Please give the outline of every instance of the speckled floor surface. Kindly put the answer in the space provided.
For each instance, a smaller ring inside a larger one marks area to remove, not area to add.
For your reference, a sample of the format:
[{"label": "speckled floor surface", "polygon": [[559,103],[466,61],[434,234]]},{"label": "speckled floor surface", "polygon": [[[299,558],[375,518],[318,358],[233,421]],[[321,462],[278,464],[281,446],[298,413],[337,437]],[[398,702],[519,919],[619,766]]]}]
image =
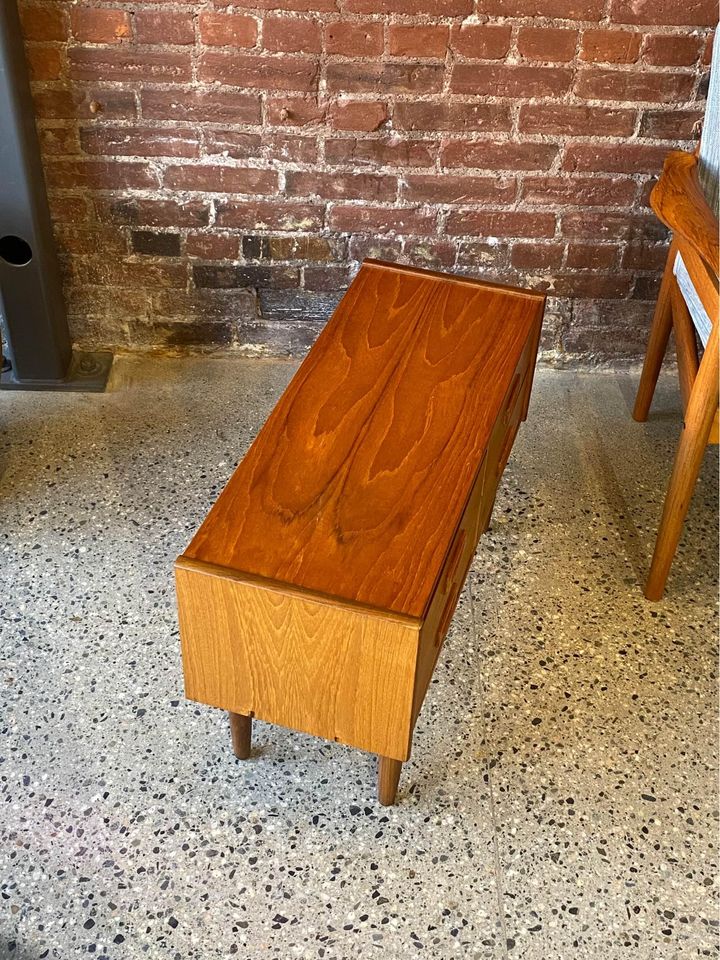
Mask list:
[{"label": "speckled floor surface", "polygon": [[717,462],[709,451],[664,602],[650,605],[640,591],[680,424],[677,383],[665,376],[651,423],[636,425],[629,416],[637,374],[539,372],[529,419],[520,434],[498,498],[492,530],[483,540],[417,728],[413,759],[404,768],[397,807],[383,810],[375,802],[375,764],[371,756],[257,723],[254,756],[247,764],[233,759],[225,715],[183,700],[171,567],[294,370],[292,364],[219,359],[169,360],[125,358],[116,362],[112,391],[104,396],[0,393],[0,956],[14,958],[278,958],[520,958],[524,960],[717,957]]}]

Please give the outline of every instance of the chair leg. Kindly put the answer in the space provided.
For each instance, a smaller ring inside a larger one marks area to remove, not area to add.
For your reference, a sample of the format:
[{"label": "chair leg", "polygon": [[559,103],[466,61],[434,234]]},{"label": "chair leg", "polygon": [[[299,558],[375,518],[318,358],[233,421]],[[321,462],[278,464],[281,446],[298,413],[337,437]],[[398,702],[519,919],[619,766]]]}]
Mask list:
[{"label": "chair leg", "polygon": [[718,407],[719,392],[718,385],[719,364],[718,345],[718,323],[713,328],[688,403],[684,424],[665,500],[650,571],[645,590],[645,596],[652,601],[661,599],[689,505]]},{"label": "chair leg", "polygon": [[677,358],[679,378],[684,411],[687,410],[688,403],[699,367],[697,343],[692,319],[682,294],[678,286],[674,284],[671,291],[671,299],[673,318],[673,327]]},{"label": "chair leg", "polygon": [[672,326],[672,313],[671,290],[676,281],[672,272],[676,254],[676,248],[674,242],[670,247],[653,318],[644,363],[633,412],[633,418],[640,422],[646,422],[662,363],[665,355]]},{"label": "chair leg", "polygon": [[234,754],[238,759],[245,760],[250,757],[251,749],[252,723],[252,717],[230,712],[229,714],[232,742]]},{"label": "chair leg", "polygon": [[397,789],[402,768],[402,762],[394,759],[383,756],[379,756],[378,777],[378,798],[381,805],[386,806],[394,805]]}]

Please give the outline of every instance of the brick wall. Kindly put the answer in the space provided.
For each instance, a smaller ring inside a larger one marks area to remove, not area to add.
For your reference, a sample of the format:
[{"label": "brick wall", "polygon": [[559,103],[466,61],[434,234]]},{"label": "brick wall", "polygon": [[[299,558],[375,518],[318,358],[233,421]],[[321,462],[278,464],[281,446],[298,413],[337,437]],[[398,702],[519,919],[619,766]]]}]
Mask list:
[{"label": "brick wall", "polygon": [[650,186],[669,148],[688,146],[701,111],[715,0],[229,0],[23,1],[22,14],[46,171],[75,337],[85,346],[219,346],[254,353],[301,352],[313,340],[363,257],[375,256],[547,289],[550,299],[543,346],[547,356],[563,359],[633,356],[642,351],[667,239],[646,205]]}]

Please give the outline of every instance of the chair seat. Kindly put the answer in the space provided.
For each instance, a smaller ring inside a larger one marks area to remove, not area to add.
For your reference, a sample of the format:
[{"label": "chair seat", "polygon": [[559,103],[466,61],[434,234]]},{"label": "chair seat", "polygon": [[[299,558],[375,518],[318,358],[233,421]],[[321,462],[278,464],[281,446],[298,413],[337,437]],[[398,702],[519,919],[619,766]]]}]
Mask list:
[{"label": "chair seat", "polygon": [[697,332],[704,348],[707,345],[712,328],[712,322],[706,311],[691,279],[681,255],[677,254],[673,271]]}]

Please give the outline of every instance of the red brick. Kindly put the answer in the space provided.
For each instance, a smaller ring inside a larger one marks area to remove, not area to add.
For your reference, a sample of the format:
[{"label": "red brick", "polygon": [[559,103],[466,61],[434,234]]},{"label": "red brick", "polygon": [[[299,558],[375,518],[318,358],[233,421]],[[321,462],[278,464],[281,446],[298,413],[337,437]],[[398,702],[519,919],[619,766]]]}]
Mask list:
[{"label": "red brick", "polygon": [[478,12],[486,15],[530,18],[535,17],[576,20],[599,20],[604,12],[605,0],[478,0]]},{"label": "red brick", "polygon": [[637,187],[634,181],[625,177],[610,178],[566,176],[562,177],[524,177],[521,196],[523,202],[533,204],[584,206],[627,206],[631,204],[637,191]]},{"label": "red brick", "polygon": [[226,91],[213,91],[193,90],[173,91],[144,89],[141,92],[141,109],[145,119],[219,122],[257,124],[261,119],[261,108],[259,96]]},{"label": "red brick", "polygon": [[394,137],[378,139],[361,139],[347,138],[326,140],[325,148],[326,158],[329,163],[345,163],[357,167],[387,166],[412,167],[427,167],[434,166],[439,146],[438,141],[418,140],[403,140]]},{"label": "red brick", "polygon": [[641,101],[674,103],[691,99],[694,78],[688,74],[661,72],[640,72],[621,70],[609,70],[594,68],[585,68],[579,73],[574,92],[581,98],[611,101]]},{"label": "red brick", "polygon": [[715,26],[718,18],[717,3],[713,0],[612,0],[610,11],[611,19],[618,23],[647,24],[655,26],[664,25]]},{"label": "red brick", "polygon": [[329,93],[342,93],[365,92],[380,95],[396,93],[424,94],[439,93],[442,89],[444,74],[444,65],[436,65],[430,64],[420,65],[397,63],[362,63],[330,62],[327,67],[327,88]]},{"label": "red brick", "polygon": [[267,119],[272,125],[301,126],[314,125],[324,122],[327,113],[326,108],[319,105],[317,99],[306,97],[284,97],[275,99],[269,98],[267,102]]},{"label": "red brick", "polygon": [[467,211],[454,211],[448,217],[446,224],[447,235],[464,236],[527,237],[551,237],[555,234],[556,216],[550,213],[528,213],[524,211],[486,211],[471,210]]},{"label": "red brick", "polygon": [[45,155],[67,155],[80,153],[80,146],[77,131],[74,125],[67,125],[63,126],[44,126],[38,130],[41,153]]},{"label": "red brick", "polygon": [[680,139],[691,139],[699,121],[703,118],[703,109],[699,107],[694,109],[688,109],[674,110],[666,108],[642,111],[640,127],[640,135],[644,137],[676,141]]},{"label": "red brick", "polygon": [[70,119],[76,117],[76,102],[71,90],[64,88],[51,88],[33,90],[33,100],[35,116],[39,119]]},{"label": "red brick", "polygon": [[125,127],[104,126],[84,129],[80,133],[83,151],[90,154],[135,156],[198,157],[200,150],[198,137],[173,129],[149,127]]},{"label": "red brick", "polygon": [[145,260],[124,260],[107,258],[103,256],[93,261],[75,261],[73,273],[75,281],[81,284],[106,285],[135,288],[145,286],[152,288],[159,286],[185,288],[187,281],[187,266],[183,263],[156,262]]},{"label": "red brick", "polygon": [[243,54],[207,53],[201,56],[197,77],[202,81],[217,81],[226,85],[278,91],[285,90],[290,91],[309,92],[317,90],[319,75],[319,65],[313,60],[298,56],[267,57]]},{"label": "red brick", "polygon": [[539,28],[520,28],[517,44],[519,52],[523,59],[536,61],[567,62],[574,59],[578,41],[578,31],[565,29]]},{"label": "red brick", "polygon": [[274,229],[287,231],[298,230],[317,230],[322,226],[324,208],[321,204],[293,203],[284,198],[276,201],[220,202],[217,206],[216,224],[221,227],[238,228],[245,230],[265,230]]},{"label": "red brick", "polygon": [[[330,13],[337,12],[337,0],[214,0],[217,7],[230,6],[237,8],[248,8],[262,10],[289,12],[323,12]],[[189,3],[190,0],[182,0]],[[196,3],[196,0],[190,1]]]},{"label": "red brick", "polygon": [[278,180],[276,171],[251,168],[210,165],[191,165],[170,165],[165,172],[164,181],[165,187],[193,191],[248,194],[271,194],[277,192]]},{"label": "red brick", "polygon": [[563,243],[514,243],[511,252],[511,265],[519,269],[555,269],[561,265],[565,248]]},{"label": "red brick", "polygon": [[397,191],[397,179],[391,176],[370,174],[344,174],[297,171],[288,171],[286,178],[286,191],[289,196],[318,197],[324,200],[339,199],[389,200],[395,198]]},{"label": "red brick", "polygon": [[441,164],[446,167],[464,167],[484,169],[528,170],[537,169],[544,170],[550,167],[558,152],[558,147],[552,144],[529,142],[520,143],[507,141],[498,141],[480,140],[476,141],[454,140],[444,144],[441,153]]},{"label": "red brick", "polygon": [[116,43],[130,39],[132,34],[129,13],[121,10],[78,6],[71,8],[70,15],[72,33],[76,40],[83,42],[98,43]]},{"label": "red brick", "polygon": [[67,37],[67,26],[65,12],[61,7],[36,4],[23,4],[20,8],[22,30],[25,40],[34,41],[65,41]]},{"label": "red brick", "polygon": [[590,131],[593,136],[631,136],[635,129],[636,111],[628,109],[559,104],[523,104],[520,109],[519,120],[519,130],[523,133],[588,137]]},{"label": "red brick", "polygon": [[232,129],[217,130],[208,128],[205,132],[205,149],[208,155],[225,155],[233,159],[240,159],[257,158],[262,154],[262,136],[258,133],[249,133]]},{"label": "red brick", "polygon": [[137,116],[137,106],[134,92],[130,90],[118,90],[112,87],[86,87],[69,90],[65,88],[50,87],[36,91],[33,95],[36,115],[42,119],[66,120],[77,119],[86,120],[111,119],[131,120]]},{"label": "red brick", "polygon": [[466,16],[473,12],[473,0],[344,0],[343,11],[349,13],[372,14],[394,14],[416,15],[425,14],[435,17]]},{"label": "red brick", "polygon": [[325,35],[324,42],[326,53],[352,57],[378,56],[383,52],[383,32],[382,23],[373,21],[361,22],[339,21],[325,26]]},{"label": "red brick", "polygon": [[84,85],[81,89],[77,87],[73,90],[74,116],[80,119],[91,119],[95,121],[110,119],[135,119],[137,115],[137,103],[134,91],[119,89],[115,87],[97,87]]},{"label": "red brick", "polygon": [[352,260],[361,261],[369,258],[382,259],[392,262],[396,262],[402,258],[403,252],[403,242],[401,238],[390,235],[381,235],[365,236],[352,234],[349,239],[349,255]]},{"label": "red brick", "polygon": [[94,204],[99,221],[136,226],[165,227],[198,227],[207,226],[209,222],[209,212],[207,203],[195,201],[160,200],[132,198],[133,199],[96,199]]},{"label": "red brick", "polygon": [[314,20],[310,20],[287,17],[267,17],[263,20],[262,33],[262,45],[266,50],[274,52],[305,53],[319,53],[322,48],[322,38],[320,24]]},{"label": "red brick", "polygon": [[149,80],[167,83],[188,81],[192,74],[191,56],[189,51],[146,50],[142,51],[126,46],[120,48],[116,47],[81,47],[71,48],[68,53],[71,77],[76,80],[92,80],[129,82],[135,80]]},{"label": "red brick", "polygon": [[569,239],[584,238],[597,241],[602,240],[622,240],[626,238],[630,228],[630,221],[627,212],[613,213],[583,210],[576,212],[570,212],[563,214],[561,222],[561,234]]},{"label": "red brick", "polygon": [[509,132],[512,124],[508,105],[441,101],[425,102],[416,102],[396,102],[393,114],[393,127],[400,130],[415,130],[465,132]]},{"label": "red brick", "polygon": [[663,271],[668,253],[668,248],[665,244],[638,242],[628,244],[624,249],[622,259],[622,268],[636,270],[646,270]]},{"label": "red brick", "polygon": [[55,228],[55,235],[62,252],[76,256],[97,255],[98,249],[102,249],[104,253],[120,256],[127,254],[127,244],[124,234],[113,227],[103,226],[96,224],[78,226],[64,224]]},{"label": "red brick", "polygon": [[206,260],[216,260],[231,261],[238,259],[238,240],[237,236],[220,235],[213,233],[188,233],[186,237],[185,250],[188,256]]},{"label": "red brick", "polygon": [[511,33],[511,27],[503,25],[466,24],[453,26],[451,37],[451,45],[454,52],[462,57],[472,59],[495,60],[504,59],[510,49]]},{"label": "red brick", "polygon": [[350,130],[371,132],[376,130],[388,120],[388,108],[386,102],[362,101],[339,101],[330,106],[329,117],[332,127],[337,130]]},{"label": "red brick", "polygon": [[443,25],[413,25],[391,24],[388,31],[389,41],[389,51],[391,55],[396,56],[423,58],[444,58],[447,50],[449,33],[448,27]]},{"label": "red brick", "polygon": [[199,32],[202,42],[208,45],[242,47],[249,48],[255,46],[257,38],[257,21],[251,16],[217,13],[202,11],[199,18]]},{"label": "red brick", "polygon": [[158,44],[156,43],[179,45],[193,44],[195,39],[194,23],[192,17],[188,13],[176,11],[158,11],[145,9],[137,11],[135,15],[135,30],[137,42],[144,44]]},{"label": "red brick", "polygon": [[649,64],[663,66],[689,66],[695,64],[700,55],[703,44],[702,38],[696,35],[648,35],[645,40],[642,53],[642,60]]},{"label": "red brick", "polygon": [[489,90],[495,97],[558,97],[568,92],[573,78],[573,70],[561,67],[542,67],[507,65],[487,65],[458,63],[453,67],[450,83],[450,93],[458,94],[486,95]]},{"label": "red brick", "polygon": [[616,145],[594,144],[570,144],[566,149],[563,165],[563,170],[586,172],[651,173],[656,173],[661,170],[667,153],[667,148],[663,146],[645,145],[629,143],[621,143]]},{"label": "red brick", "polygon": [[580,59],[592,62],[623,63],[634,63],[638,58],[642,38],[642,34],[625,30],[588,29],[583,31],[581,48]]},{"label": "red brick", "polygon": [[495,177],[466,177],[455,175],[409,175],[404,178],[402,190],[402,199],[419,203],[455,203],[464,204],[472,202],[491,203],[512,203],[516,193],[516,181],[510,178],[502,179]]},{"label": "red brick", "polygon": [[285,162],[317,164],[318,158],[318,139],[312,136],[300,137],[293,133],[277,132],[279,133],[264,133],[262,140],[263,147],[269,159],[274,162],[280,161]]},{"label": "red brick", "polygon": [[592,269],[608,269],[617,265],[620,247],[615,244],[588,244],[578,243],[569,245],[566,264],[569,268]]},{"label": "red brick", "polygon": [[343,290],[347,288],[352,278],[348,267],[341,265],[323,265],[319,266],[306,266],[303,271],[304,289],[314,291]]},{"label": "red brick", "polygon": [[28,66],[30,79],[34,81],[53,81],[61,78],[63,71],[63,58],[61,50],[56,47],[46,47],[33,44],[26,48],[25,54]]},{"label": "red brick", "polygon": [[409,238],[405,243],[404,252],[407,262],[431,269],[449,270],[454,267],[457,256],[457,248],[454,241],[447,239],[423,238]]},{"label": "red brick", "polygon": [[604,275],[594,272],[590,274],[560,275],[553,278],[553,293],[558,296],[565,297],[577,297],[591,299],[624,299],[628,297],[631,289],[631,277],[619,277],[615,274]]},{"label": "red brick", "polygon": [[374,207],[355,205],[333,205],[328,217],[328,225],[330,229],[351,233],[361,232],[370,230],[379,233],[426,235],[434,232],[436,216],[423,208]]},{"label": "red brick", "polygon": [[157,177],[148,164],[140,162],[89,160],[63,160],[52,162],[46,165],[46,177],[49,187],[101,189],[150,188],[158,186]]},{"label": "red brick", "polygon": [[88,205],[86,197],[81,197],[66,195],[49,195],[49,204],[51,216],[54,223],[63,222],[74,224],[88,219]]},{"label": "red brick", "polygon": [[715,33],[710,33],[707,37],[702,58],[703,65],[710,65],[712,59],[712,55]]}]

